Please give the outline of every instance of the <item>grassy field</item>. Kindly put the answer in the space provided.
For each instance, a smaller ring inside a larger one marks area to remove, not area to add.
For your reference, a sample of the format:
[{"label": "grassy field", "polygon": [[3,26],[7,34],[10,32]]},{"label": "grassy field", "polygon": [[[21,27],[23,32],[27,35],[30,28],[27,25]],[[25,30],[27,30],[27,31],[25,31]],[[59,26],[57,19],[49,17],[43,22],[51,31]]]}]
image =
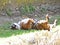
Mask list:
[{"label": "grassy field", "polygon": [[25,33],[33,32],[37,30],[31,30],[33,29],[29,30],[14,30],[10,29],[10,23],[7,23],[1,26],[0,27],[0,37],[8,37],[13,35],[17,35]]},{"label": "grassy field", "polygon": [[[34,29],[28,30],[13,30],[9,28],[11,24],[9,21],[8,23],[6,23],[0,26],[0,37],[8,37],[14,35],[20,35],[20,34],[32,32],[36,31],[38,30],[32,30]],[[58,19],[57,24],[58,26],[60,23],[60,16],[53,16],[50,20],[50,22],[54,20],[54,19]]]}]

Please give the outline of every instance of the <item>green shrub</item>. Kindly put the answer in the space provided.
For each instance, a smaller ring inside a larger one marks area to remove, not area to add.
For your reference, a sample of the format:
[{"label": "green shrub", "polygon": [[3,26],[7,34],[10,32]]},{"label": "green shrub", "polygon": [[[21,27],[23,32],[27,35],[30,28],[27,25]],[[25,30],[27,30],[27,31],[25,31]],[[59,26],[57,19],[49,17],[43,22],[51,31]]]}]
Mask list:
[{"label": "green shrub", "polygon": [[6,10],[6,14],[9,16],[13,15],[12,14],[12,10],[9,8],[7,9]]},{"label": "green shrub", "polygon": [[53,23],[56,18],[57,20],[57,25],[60,25],[60,15],[54,15],[56,16],[52,16],[49,21],[51,23]]},{"label": "green shrub", "polygon": [[19,8],[21,9],[19,9],[22,14],[34,13],[33,12],[35,11],[35,7],[32,5],[25,5],[21,7]]},{"label": "green shrub", "polygon": [[47,11],[46,8],[42,8],[44,7],[40,8],[41,12],[44,13]]}]

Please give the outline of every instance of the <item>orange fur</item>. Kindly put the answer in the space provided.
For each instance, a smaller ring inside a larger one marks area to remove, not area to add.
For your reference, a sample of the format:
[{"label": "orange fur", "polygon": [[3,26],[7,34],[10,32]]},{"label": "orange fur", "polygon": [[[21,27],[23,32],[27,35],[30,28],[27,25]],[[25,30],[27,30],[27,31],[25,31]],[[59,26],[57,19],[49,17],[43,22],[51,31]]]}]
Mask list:
[{"label": "orange fur", "polygon": [[49,17],[47,13],[46,18],[46,20],[40,20],[35,24],[35,28],[39,30],[50,30],[50,26],[48,25],[49,21],[48,23],[49,19]]},{"label": "orange fur", "polygon": [[21,22],[21,23],[20,26],[21,24],[21,29],[31,29],[34,22],[34,20],[30,18],[29,19],[27,22],[28,23]]},{"label": "orange fur", "polygon": [[43,22],[45,23],[37,23],[36,28],[39,30],[50,30],[50,26],[46,23],[48,22]]}]

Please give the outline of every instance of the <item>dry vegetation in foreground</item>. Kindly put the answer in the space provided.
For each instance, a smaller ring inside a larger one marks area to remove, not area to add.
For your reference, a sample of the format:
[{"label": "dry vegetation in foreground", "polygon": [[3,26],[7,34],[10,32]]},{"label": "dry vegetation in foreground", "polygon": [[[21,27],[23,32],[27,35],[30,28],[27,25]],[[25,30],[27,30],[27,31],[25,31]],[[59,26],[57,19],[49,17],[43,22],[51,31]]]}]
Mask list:
[{"label": "dry vegetation in foreground", "polygon": [[55,28],[53,29],[55,30],[47,31],[48,30],[37,31],[33,33],[32,32],[30,33],[25,34],[21,35],[12,36],[7,38],[0,38],[0,45],[60,45],[60,27],[59,29],[60,26],[60,25]]}]

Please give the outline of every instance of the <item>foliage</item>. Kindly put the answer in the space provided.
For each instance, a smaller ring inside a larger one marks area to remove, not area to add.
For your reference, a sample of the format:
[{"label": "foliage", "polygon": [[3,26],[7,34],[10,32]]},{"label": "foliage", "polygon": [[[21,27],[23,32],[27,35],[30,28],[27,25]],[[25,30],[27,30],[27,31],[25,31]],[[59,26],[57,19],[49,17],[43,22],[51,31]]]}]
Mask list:
[{"label": "foliage", "polygon": [[33,12],[35,11],[35,7],[34,6],[30,4],[31,5],[25,5],[20,7],[20,9],[19,9],[22,14],[34,13]]},{"label": "foliage", "polygon": [[[19,6],[25,4],[37,4],[46,3],[51,3],[55,2],[60,3],[60,0],[49,0],[51,1],[47,0],[0,0],[0,9],[4,8],[5,5],[10,3],[11,4],[15,6]],[[49,1],[50,2],[48,2],[48,1]]]},{"label": "foliage", "polygon": [[8,2],[8,0],[0,0],[0,9],[3,9],[4,7]]},{"label": "foliage", "polygon": [[[11,22],[6,22],[8,23],[4,23],[4,24],[0,26],[0,37],[6,37],[14,35],[18,35],[31,32],[37,31],[39,30],[30,29],[32,30],[14,30],[10,29]],[[56,15],[58,16],[55,16],[51,17],[50,22],[51,22],[55,19],[59,20],[57,21],[57,25],[60,25],[60,16]]]},{"label": "foliage", "polygon": [[46,8],[43,7],[40,9],[42,13],[45,13],[47,11]]},{"label": "foliage", "polygon": [[32,29],[30,30],[14,30],[10,29],[11,22],[7,22],[9,23],[6,23],[0,26],[0,37],[8,37],[14,35],[20,35],[26,33],[37,31]]},{"label": "foliage", "polygon": [[6,14],[9,16],[13,15],[12,14],[12,12],[10,8],[6,9]]},{"label": "foliage", "polygon": [[56,18],[57,20],[57,25],[60,25],[60,16],[58,15],[53,16],[51,17],[49,22],[52,23],[53,23]]}]

